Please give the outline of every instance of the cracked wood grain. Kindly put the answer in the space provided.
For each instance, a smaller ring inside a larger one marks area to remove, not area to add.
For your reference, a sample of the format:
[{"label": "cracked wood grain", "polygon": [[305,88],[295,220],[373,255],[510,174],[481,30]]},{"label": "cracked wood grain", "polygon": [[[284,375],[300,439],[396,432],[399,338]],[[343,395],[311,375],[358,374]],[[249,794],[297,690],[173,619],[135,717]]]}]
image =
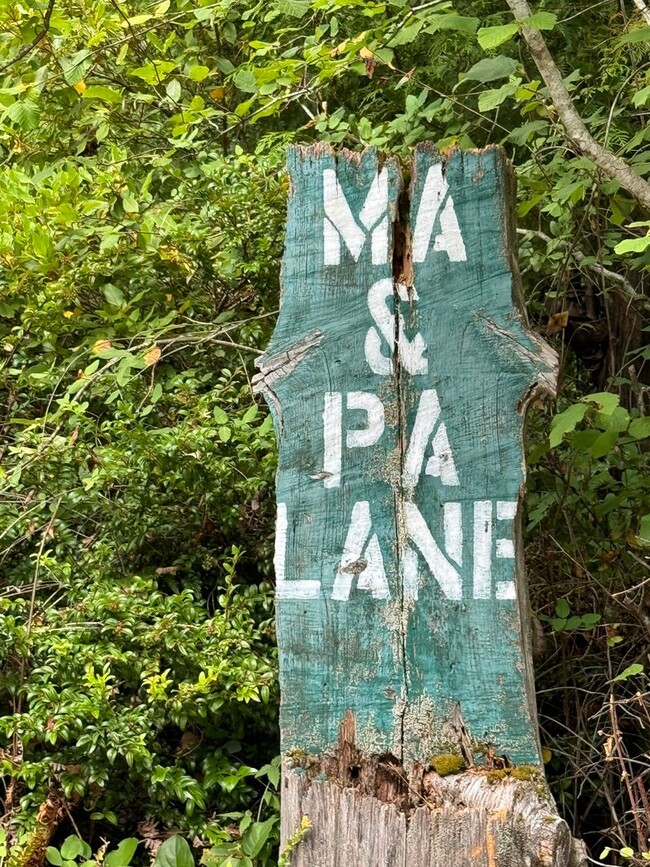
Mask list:
[{"label": "cracked wood grain", "polygon": [[[523,418],[533,393],[554,389],[557,364],[553,352],[528,330],[516,301],[520,293],[515,265],[512,170],[500,149],[452,153],[444,163],[433,147],[419,146],[412,157],[410,188],[404,189],[400,164],[371,150],[354,154],[321,145],[291,148],[288,164],[291,182],[280,316],[255,384],[271,406],[278,438],[276,566],[282,746],[284,757],[282,836],[287,841],[307,814],[313,829],[292,855],[294,865],[391,867],[404,864],[569,865],[574,848],[565,824],[557,816],[541,772],[519,522],[524,477]],[[497,758],[505,769],[529,767],[535,779],[500,778],[492,789],[485,774],[497,772]],[[432,769],[446,754],[464,772],[443,778]]]}]

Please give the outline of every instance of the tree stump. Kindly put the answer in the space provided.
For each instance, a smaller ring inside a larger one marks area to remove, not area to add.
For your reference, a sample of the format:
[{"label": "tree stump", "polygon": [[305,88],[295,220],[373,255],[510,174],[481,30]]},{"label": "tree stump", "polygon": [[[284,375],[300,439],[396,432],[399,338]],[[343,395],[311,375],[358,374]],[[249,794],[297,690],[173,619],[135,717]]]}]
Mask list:
[{"label": "tree stump", "polygon": [[[292,847],[291,867],[386,867],[420,865],[566,865],[580,863],[580,850],[554,808],[541,765],[528,630],[529,614],[519,526],[524,479],[523,430],[525,412],[532,398],[555,387],[556,361],[553,351],[527,329],[520,304],[514,250],[513,172],[499,148],[441,155],[429,145],[415,148],[407,186],[399,162],[370,149],[359,155],[317,145],[289,151],[290,196],[279,321],[255,382],[272,410],[279,447],[275,568],[282,705],[282,839]],[[298,843],[303,816],[311,823]]]}]

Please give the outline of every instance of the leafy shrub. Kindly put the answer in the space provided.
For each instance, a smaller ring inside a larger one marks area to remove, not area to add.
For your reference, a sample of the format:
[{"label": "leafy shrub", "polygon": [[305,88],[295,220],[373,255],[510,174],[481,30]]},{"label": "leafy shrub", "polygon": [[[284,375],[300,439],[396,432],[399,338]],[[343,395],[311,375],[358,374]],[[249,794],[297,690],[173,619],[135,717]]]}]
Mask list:
[{"label": "leafy shrub", "polygon": [[[151,201],[149,228],[120,213],[106,242],[106,214],[115,204],[114,186],[97,175],[93,193],[96,209],[83,221],[76,209],[89,188],[66,156],[56,162],[35,196],[18,197],[0,219],[9,266],[0,277],[0,337],[6,358],[0,376],[6,414],[2,423],[0,489],[3,583],[0,592],[0,731],[9,748],[0,756],[0,768],[10,792],[5,819],[10,842],[29,851],[29,832],[46,840],[71,813],[93,844],[96,833],[119,839],[145,821],[182,829],[206,841],[224,825],[219,814],[257,803],[263,792],[254,771],[277,752],[277,695],[271,576],[274,453],[271,421],[251,396],[249,363],[269,335],[268,308],[275,304],[278,263],[269,251],[279,244],[283,206],[281,183],[268,172],[278,158],[223,160],[214,153],[208,172],[197,171],[198,162],[154,168],[150,181],[166,197],[171,180],[185,198],[172,218]],[[61,807],[42,828],[38,812],[51,796]],[[189,203],[201,199],[198,215]]]},{"label": "leafy shrub", "polygon": [[[533,603],[548,631],[537,630],[537,673],[543,741],[549,775],[560,807],[595,836],[594,850],[599,854],[604,843],[614,838],[623,857],[632,857],[635,851],[647,854],[646,831],[648,816],[645,808],[648,741],[646,723],[649,711],[645,669],[647,640],[646,587],[647,574],[643,571],[650,545],[650,482],[647,447],[650,419],[620,405],[619,395],[607,392],[586,395],[552,418],[549,436],[530,451],[527,546]],[[599,831],[615,816],[616,822],[610,838]],[[621,789],[621,774],[628,783]]]}]

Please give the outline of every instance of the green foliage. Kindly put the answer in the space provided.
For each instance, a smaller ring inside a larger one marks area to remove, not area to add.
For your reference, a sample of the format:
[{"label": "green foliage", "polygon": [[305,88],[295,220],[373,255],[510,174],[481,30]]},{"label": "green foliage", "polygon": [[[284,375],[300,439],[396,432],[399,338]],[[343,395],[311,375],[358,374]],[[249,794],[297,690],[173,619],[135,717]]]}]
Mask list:
[{"label": "green foliage", "polygon": [[[616,540],[622,537],[637,547],[644,544],[642,523],[650,497],[650,484],[646,473],[647,461],[645,446],[650,430],[648,417],[639,417],[637,410],[629,411],[619,405],[619,395],[608,392],[585,395],[579,403],[572,404],[552,419],[548,442],[551,448],[559,448],[566,439],[566,447],[560,458],[568,488],[546,469],[536,477],[536,483],[547,486],[544,494],[537,490],[537,505],[530,509],[531,529],[542,520],[555,503],[560,492],[563,506],[577,513],[587,510],[585,517],[601,523],[609,538]],[[549,452],[543,444],[532,453],[532,461],[538,461]],[[566,618],[569,614],[556,611],[557,617]],[[566,603],[563,599],[557,605],[563,607]]]},{"label": "green foliage", "polygon": [[[276,305],[285,192],[280,174],[281,152],[225,154],[197,92],[210,84],[200,47],[183,27],[166,24],[164,2],[145,20],[124,21],[121,8],[90,4],[54,7],[47,52],[42,46],[8,71],[1,84],[0,148],[6,158],[0,173],[0,329],[2,394],[0,502],[3,578],[0,594],[0,730],[7,745],[0,766],[15,799],[6,820],[15,851],[30,849],[40,807],[51,793],[63,799],[83,830],[118,840],[144,822],[183,829],[208,843],[226,825],[216,815],[246,805],[256,809],[264,792],[254,770],[277,751],[277,696],[270,559],[274,461],[271,422],[250,394],[250,363],[267,341]],[[11,5],[0,12],[6,25],[0,56],[9,59],[39,25],[41,7]],[[132,29],[149,24],[158,55],[149,61]],[[183,112],[184,134],[171,122],[173,100],[193,91]],[[158,37],[176,44],[171,61]],[[106,854],[107,867],[122,849]],[[153,95],[166,86],[162,101]]]},{"label": "green foliage", "polygon": [[73,867],[78,859],[83,863],[88,862],[92,856],[92,848],[84,841],[75,835],[71,835],[65,839],[59,849],[52,846],[48,847],[46,851],[46,860],[55,867]]},{"label": "green foliage", "polygon": [[45,855],[47,862],[55,867],[94,867],[102,863],[107,867],[129,867],[136,852],[139,842],[136,838],[127,838],[121,841],[116,848],[107,852],[105,844],[93,857],[92,849],[89,844],[76,835],[71,835],[64,840],[59,848],[52,846],[47,847]]},{"label": "green foliage", "polygon": [[278,867],[290,867],[292,853],[306,837],[311,828],[311,822],[308,817],[303,816],[300,825],[288,839],[280,855],[278,862]]},{"label": "green foliage", "polygon": [[185,839],[179,835],[175,834],[163,842],[158,849],[154,862],[157,867],[194,867],[194,859],[189,845]]},{"label": "green foliage", "polygon": [[[539,670],[543,738],[553,756],[548,770],[560,778],[555,795],[568,812],[582,810],[582,793],[591,791],[591,811],[604,810],[624,768],[632,775],[645,745],[643,731],[636,728],[627,704],[644,683],[644,665],[638,661],[645,643],[639,628],[644,615],[637,602],[643,592],[644,528],[650,505],[647,447],[647,417],[621,406],[620,393],[602,392],[585,395],[552,418],[548,437],[531,450],[528,504],[528,548],[533,597],[540,609],[538,618],[552,630],[548,640],[549,674],[545,673],[546,662]],[[587,712],[586,722],[564,727],[560,709],[562,690],[574,690],[573,719]],[[563,781],[555,749],[571,755],[571,767],[581,781],[582,791]],[[593,762],[598,764],[599,778],[590,775]],[[626,832],[633,841],[633,830]]]},{"label": "green foliage", "polygon": [[552,629],[556,632],[561,632],[565,630],[592,629],[600,622],[602,618],[601,614],[594,612],[586,613],[581,616],[571,615],[571,609],[567,600],[563,598],[558,600],[555,606],[554,616],[540,615],[540,620],[549,623]]}]

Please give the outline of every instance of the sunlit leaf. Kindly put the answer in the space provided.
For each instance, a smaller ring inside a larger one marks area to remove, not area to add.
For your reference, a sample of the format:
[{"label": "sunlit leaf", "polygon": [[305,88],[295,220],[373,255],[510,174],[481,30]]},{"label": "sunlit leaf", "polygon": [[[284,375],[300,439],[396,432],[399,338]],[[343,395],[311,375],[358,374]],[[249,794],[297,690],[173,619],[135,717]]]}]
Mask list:
[{"label": "sunlit leaf", "polygon": [[583,403],[578,403],[572,405],[562,412],[554,417],[551,424],[551,430],[549,440],[551,447],[557,446],[562,440],[564,435],[574,430],[576,426],[584,417],[588,407]]},{"label": "sunlit leaf", "polygon": [[480,46],[485,50],[490,50],[495,48],[507,41],[518,32],[518,23],[514,21],[507,24],[503,25],[480,28],[477,33],[477,38]]},{"label": "sunlit leaf", "polygon": [[622,672],[613,678],[612,682],[624,681],[631,677],[636,676],[644,672],[644,666],[639,663],[635,663],[630,665]]},{"label": "sunlit leaf", "polygon": [[517,68],[517,61],[509,57],[500,55],[493,58],[485,58],[475,64],[467,71],[460,75],[460,80],[478,81],[483,83],[501,78],[507,77],[513,73]]}]

